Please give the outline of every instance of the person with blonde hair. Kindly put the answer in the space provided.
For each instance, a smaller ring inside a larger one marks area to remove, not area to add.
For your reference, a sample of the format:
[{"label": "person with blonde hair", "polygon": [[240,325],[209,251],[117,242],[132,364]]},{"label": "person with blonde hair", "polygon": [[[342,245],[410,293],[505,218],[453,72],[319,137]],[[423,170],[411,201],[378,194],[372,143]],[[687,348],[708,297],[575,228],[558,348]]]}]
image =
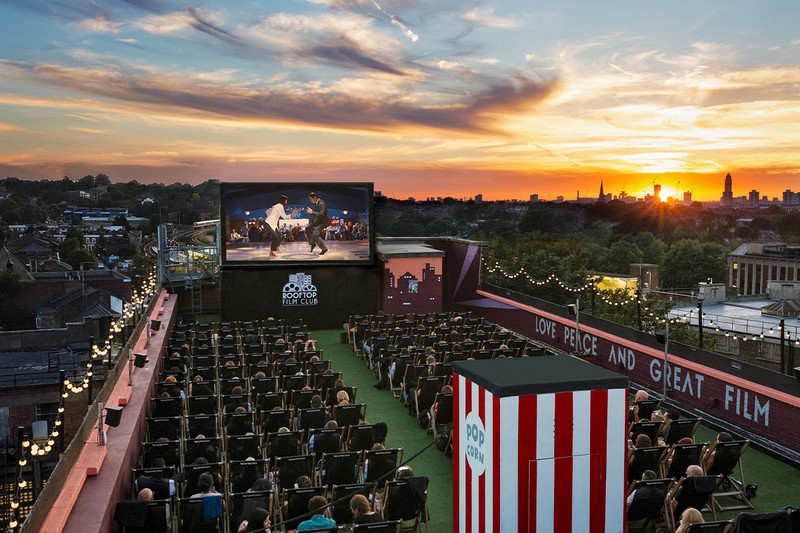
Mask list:
[{"label": "person with blonde hair", "polygon": [[680,525],[676,531],[676,533],[686,533],[692,524],[699,523],[705,523],[701,512],[695,508],[691,507],[685,509],[681,515],[680,521]]},{"label": "person with blonde hair", "polygon": [[381,514],[371,510],[370,503],[368,499],[363,494],[355,494],[350,500],[350,508],[354,518],[353,523],[356,524],[363,524],[384,522]]}]

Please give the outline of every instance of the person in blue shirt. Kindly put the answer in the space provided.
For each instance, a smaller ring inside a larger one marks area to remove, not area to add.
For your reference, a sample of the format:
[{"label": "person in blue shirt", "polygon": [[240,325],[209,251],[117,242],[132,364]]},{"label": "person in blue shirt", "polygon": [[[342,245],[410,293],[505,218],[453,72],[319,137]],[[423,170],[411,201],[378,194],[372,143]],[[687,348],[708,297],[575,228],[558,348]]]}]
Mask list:
[{"label": "person in blue shirt", "polygon": [[308,507],[309,512],[315,513],[310,519],[304,521],[299,524],[296,531],[307,531],[317,529],[335,527],[337,526],[336,522],[332,519],[325,516],[328,503],[326,498],[318,495],[313,497],[309,500]]}]

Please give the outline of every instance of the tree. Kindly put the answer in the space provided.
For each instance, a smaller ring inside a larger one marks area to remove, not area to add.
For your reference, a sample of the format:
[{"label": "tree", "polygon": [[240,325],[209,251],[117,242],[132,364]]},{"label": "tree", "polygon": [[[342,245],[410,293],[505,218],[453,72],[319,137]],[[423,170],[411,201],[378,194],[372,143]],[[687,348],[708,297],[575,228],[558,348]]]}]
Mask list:
[{"label": "tree", "polygon": [[724,246],[713,243],[702,243],[695,239],[684,239],[670,246],[662,268],[662,286],[674,288],[688,288],[696,286],[700,282],[706,282],[709,278],[724,279],[726,268],[726,260],[727,250]]}]

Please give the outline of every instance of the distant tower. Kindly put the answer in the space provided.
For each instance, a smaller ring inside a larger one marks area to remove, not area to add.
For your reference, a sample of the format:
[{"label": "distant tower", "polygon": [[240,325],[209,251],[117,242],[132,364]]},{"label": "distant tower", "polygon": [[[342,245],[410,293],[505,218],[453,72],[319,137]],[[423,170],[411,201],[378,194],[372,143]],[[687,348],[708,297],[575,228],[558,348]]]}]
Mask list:
[{"label": "distant tower", "polygon": [[725,186],[723,194],[721,199],[723,206],[731,206],[733,203],[732,180],[730,173],[727,173],[725,180]]},{"label": "distant tower", "polygon": [[654,197],[656,201],[661,201],[661,196],[660,198],[661,190],[661,185],[659,184],[654,184]]},{"label": "distant tower", "polygon": [[598,203],[605,203],[605,197],[603,183],[601,179],[601,181],[599,195],[598,199]]}]

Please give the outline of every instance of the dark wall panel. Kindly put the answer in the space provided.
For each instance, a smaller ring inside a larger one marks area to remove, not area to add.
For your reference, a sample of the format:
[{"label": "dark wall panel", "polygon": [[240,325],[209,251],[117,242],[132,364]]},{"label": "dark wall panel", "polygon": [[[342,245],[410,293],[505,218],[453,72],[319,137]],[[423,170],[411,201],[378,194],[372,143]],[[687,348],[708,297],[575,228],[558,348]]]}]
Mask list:
[{"label": "dark wall panel", "polygon": [[255,268],[223,270],[221,274],[222,320],[226,321],[262,319],[271,316],[278,318],[294,319],[303,318],[310,329],[328,329],[339,328],[348,318],[350,314],[368,314],[377,312],[379,308],[379,295],[381,279],[381,269],[376,267],[346,267],[339,266],[323,268],[275,268],[263,269]]}]

